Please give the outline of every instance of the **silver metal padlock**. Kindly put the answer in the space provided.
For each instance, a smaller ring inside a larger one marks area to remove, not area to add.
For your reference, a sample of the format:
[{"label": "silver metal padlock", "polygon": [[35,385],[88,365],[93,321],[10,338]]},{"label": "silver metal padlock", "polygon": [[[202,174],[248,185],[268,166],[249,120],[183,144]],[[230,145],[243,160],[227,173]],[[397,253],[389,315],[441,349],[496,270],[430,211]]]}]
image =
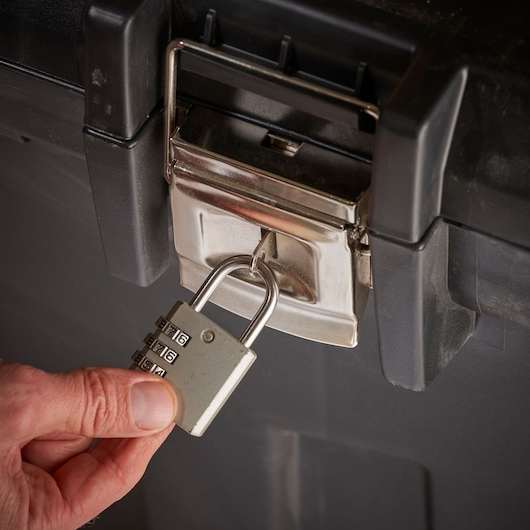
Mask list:
[{"label": "silver metal padlock", "polygon": [[[180,301],[176,303],[166,317],[161,317],[157,322],[157,330],[146,337],[144,350],[135,352],[132,358],[134,362],[132,369],[147,371],[165,378],[175,389],[179,401],[178,415],[174,422],[186,431],[195,436],[201,436],[205,431],[256,359],[256,354],[250,347],[268,321],[276,306],[279,294],[279,289],[273,270],[262,260],[247,255],[228,258],[213,270],[189,304]],[[266,291],[265,299],[257,313],[238,340],[200,312],[223,278],[237,269],[248,269],[251,274],[257,273],[265,283]]]}]

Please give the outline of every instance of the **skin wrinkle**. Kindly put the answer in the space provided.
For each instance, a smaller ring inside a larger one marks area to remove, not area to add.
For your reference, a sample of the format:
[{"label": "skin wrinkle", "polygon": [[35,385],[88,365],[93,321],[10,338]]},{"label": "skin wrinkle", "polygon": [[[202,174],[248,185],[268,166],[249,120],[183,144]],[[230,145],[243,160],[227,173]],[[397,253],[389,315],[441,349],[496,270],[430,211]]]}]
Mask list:
[{"label": "skin wrinkle", "polygon": [[[3,404],[0,409],[6,412],[2,416],[3,420],[0,427],[0,443],[15,439],[24,445],[24,440],[34,423],[35,407],[39,404],[33,405],[30,397],[32,393],[32,389],[39,386],[38,375],[34,369],[24,370],[21,365],[3,365],[2,370],[9,370],[9,376],[4,383],[3,394],[5,395]],[[15,395],[19,399],[13,399]],[[43,401],[47,396],[43,396]]]},{"label": "skin wrinkle", "polygon": [[33,440],[22,448],[22,456],[25,461],[40,466],[48,472],[52,473],[70,458],[71,454],[85,451],[89,449],[94,439],[71,434],[53,433],[50,435]]},{"label": "skin wrinkle", "polygon": [[[50,510],[57,505],[57,500],[61,498],[60,492],[56,484],[51,480],[49,480],[49,476],[43,473],[39,468],[27,463],[23,463],[23,468],[28,479],[27,483],[30,487],[32,494],[29,500],[28,511],[31,520],[36,520],[38,517],[35,512],[39,514],[43,513],[48,514]],[[49,521],[56,518],[56,513],[52,513],[47,517]],[[32,529],[32,523],[27,526]]]},{"label": "skin wrinkle", "polygon": [[102,426],[113,420],[110,409],[115,401],[116,397],[108,395],[107,386],[98,373],[90,370],[85,370],[84,375],[83,382],[86,387],[83,395],[87,396],[91,399],[82,410],[85,412],[81,417],[81,424],[78,429],[84,436],[88,432],[100,432]]},{"label": "skin wrinkle", "polygon": [[[120,481],[122,487],[126,487],[128,472],[122,468],[119,462],[116,457],[116,454],[106,447],[103,446],[99,448],[97,446],[89,455],[101,465],[105,463],[106,467],[111,469],[113,473]],[[99,456],[99,452],[103,452],[103,455]]]},{"label": "skin wrinkle", "polygon": [[[14,485],[13,491],[14,493],[9,500],[13,503],[14,510],[3,506],[0,511],[0,515],[12,513],[17,515],[15,517],[22,517],[22,524],[27,526],[28,524],[29,514],[24,520],[24,515],[25,511],[19,512],[18,506],[29,506],[30,489],[25,480],[22,470],[17,470],[9,481],[8,477],[12,474],[6,473],[7,477],[2,477],[0,483],[12,482]],[[16,528],[14,520],[11,520],[11,524],[5,528]],[[7,471],[3,467],[2,472]]]},{"label": "skin wrinkle", "polygon": [[[168,384],[149,374],[111,368],[80,369],[64,374],[48,374],[27,366],[6,364],[0,364],[0,416],[3,420],[0,424],[0,528],[12,530],[70,530],[81,527],[130,491],[143,475],[150,459],[172,430],[174,423],[153,432],[140,428],[133,422],[129,393],[132,386],[138,383],[163,385],[168,388],[168,396],[176,405],[176,397]],[[94,437],[102,439],[92,448]]]}]

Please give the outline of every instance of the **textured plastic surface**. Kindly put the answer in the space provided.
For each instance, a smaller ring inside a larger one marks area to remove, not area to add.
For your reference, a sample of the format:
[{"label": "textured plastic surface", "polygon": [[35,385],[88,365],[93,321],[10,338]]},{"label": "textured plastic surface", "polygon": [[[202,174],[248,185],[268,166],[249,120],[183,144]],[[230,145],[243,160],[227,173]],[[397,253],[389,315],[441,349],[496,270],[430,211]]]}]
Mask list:
[{"label": "textured plastic surface", "polygon": [[[454,134],[453,142],[445,173],[441,215],[474,230],[515,244],[530,250],[530,128],[527,123],[530,112],[530,64],[530,52],[523,61],[521,57],[509,68],[496,67],[495,62],[499,60],[500,55],[490,59],[494,63],[489,70],[475,66],[470,70]],[[528,19],[528,15],[521,14],[522,19]],[[515,49],[514,54],[520,53],[520,49]],[[520,47],[526,46],[520,39]],[[512,58],[508,53],[507,61]]]},{"label": "textured plastic surface", "polygon": [[[168,39],[169,12],[167,2],[93,2],[87,24],[87,41],[91,50],[85,54],[86,68],[90,75],[86,88],[82,89],[83,29],[87,7],[84,2],[64,3],[55,1],[38,7],[32,3],[12,5],[0,1],[0,26],[9,26],[0,39],[3,58],[0,62],[0,134],[23,141],[37,139],[87,160],[91,177],[91,186],[109,273],[139,285],[148,285],[158,278],[168,265],[168,239],[167,196],[163,172],[163,122],[159,102],[162,92],[162,69],[165,46]],[[88,124],[83,135],[83,111]],[[54,15],[57,19],[55,25],[49,26]]]},{"label": "textured plastic surface", "polygon": [[452,298],[456,302],[477,312],[489,315],[504,320],[509,320],[530,328],[530,250],[456,226],[449,226],[449,266],[448,285]]},{"label": "textured plastic surface", "polygon": [[[361,63],[378,65],[371,73],[376,94],[368,90],[370,98],[386,99],[409,65],[415,49],[414,41],[396,26],[396,20],[383,11],[355,2],[330,2],[324,7],[321,1],[315,0],[297,3],[278,1],[256,1],[249,6],[240,0],[189,0],[174,4],[172,31],[174,37],[208,41],[206,19],[209,12],[214,11],[216,16],[214,45],[234,50],[246,57],[256,59],[263,64],[278,67],[294,75],[326,81],[332,86],[359,90],[361,86],[356,84]],[[377,25],[365,23],[377,15],[379,19]],[[288,54],[285,49],[286,35],[289,43]]]},{"label": "textured plastic surface", "polygon": [[168,266],[169,250],[167,193],[163,172],[164,157],[163,140],[163,116],[159,110],[145,125],[133,141],[119,142],[112,138],[96,134],[91,129],[85,129],[85,147],[92,191],[108,269],[116,276],[139,285],[150,285]]},{"label": "textured plastic surface", "polygon": [[14,2],[10,0],[0,0],[0,58],[33,69],[38,70],[56,78],[79,86],[83,85],[83,23],[91,0],[49,0],[45,2],[26,0]]},{"label": "textured plastic surface", "polygon": [[[414,46],[407,38],[399,38],[394,29],[382,19],[380,28],[370,27],[332,12],[324,19],[314,10],[305,6],[293,13],[292,6],[279,3],[254,3],[252,9],[239,10],[239,17],[232,17],[236,1],[211,3],[192,2],[194,18],[190,20],[190,11],[177,9],[173,29],[175,37],[185,37],[204,42],[213,41],[217,50],[253,61],[258,65],[285,72],[295,78],[373,103],[386,99],[411,61]],[[373,119],[358,113],[358,109],[330,99],[323,94],[307,94],[281,83],[264,82],[244,69],[232,68],[198,56],[186,50],[183,54],[178,80],[180,97],[188,101],[197,102],[255,121],[277,132],[296,136],[301,141],[326,144],[365,159],[371,159],[373,148]],[[282,32],[274,28],[273,20],[282,20]],[[247,38],[249,24],[255,28],[252,41]],[[370,16],[373,10],[358,6],[363,14]],[[355,48],[351,47],[352,35],[355,35]],[[378,65],[373,69],[368,65],[373,63]],[[215,19],[215,32],[211,27]]]},{"label": "textured plastic surface", "polygon": [[372,237],[374,290],[381,362],[384,375],[389,381],[414,390],[423,390],[447,364],[474,332],[475,313],[451,301],[447,287],[449,238],[447,225],[439,221],[418,248],[405,248],[397,244]]},{"label": "textured plastic surface", "polygon": [[59,149],[63,149],[82,157],[84,156],[82,126],[84,103],[84,91],[77,86],[64,82],[59,83],[57,79],[20,67],[0,62],[0,134],[20,139],[39,139]]},{"label": "textured plastic surface", "polygon": [[85,122],[88,126],[124,139],[131,139],[142,126],[151,112],[163,95],[163,77],[164,53],[169,37],[169,21],[170,13],[168,0],[143,0],[121,1],[96,0],[91,3],[85,25]]},{"label": "textured plastic surface", "polygon": [[378,124],[372,176],[372,198],[370,206],[370,228],[374,231],[410,243],[418,243],[440,212],[444,172],[467,75],[467,69],[445,64],[448,59],[425,49],[418,56],[387,104],[381,119]]},{"label": "textured plastic surface", "polygon": [[159,102],[163,93],[163,76],[164,52],[169,36],[169,1],[137,0],[131,2],[98,0],[91,3],[85,23],[85,147],[95,205],[108,267],[111,274],[140,285],[149,285],[166,269],[168,261],[167,211],[163,177],[163,152],[164,147]]}]

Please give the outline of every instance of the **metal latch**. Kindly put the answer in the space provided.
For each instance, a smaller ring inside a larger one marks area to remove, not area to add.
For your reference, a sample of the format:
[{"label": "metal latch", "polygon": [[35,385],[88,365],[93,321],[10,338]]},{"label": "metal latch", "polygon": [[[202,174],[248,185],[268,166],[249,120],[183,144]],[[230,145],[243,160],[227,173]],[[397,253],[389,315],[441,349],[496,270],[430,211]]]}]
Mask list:
[{"label": "metal latch", "polygon": [[[180,281],[186,287],[196,291],[208,272],[229,256],[266,250],[267,263],[274,270],[279,283],[281,296],[269,326],[288,333],[315,341],[349,347],[357,345],[361,319],[371,285],[371,264],[369,238],[365,226],[371,167],[369,160],[305,135],[301,129],[314,118],[321,130],[335,121],[350,126],[363,117],[378,120],[379,108],[348,94],[196,42],[181,40],[170,45],[167,62],[166,164],[173,218],[175,244],[180,263]],[[262,297],[262,286],[258,275],[244,271],[225,281],[212,298],[213,302],[235,313],[248,317],[254,313]],[[283,127],[297,112],[298,131]],[[207,78],[210,86],[206,89],[201,81]],[[214,95],[210,100],[205,97],[205,90]]]}]

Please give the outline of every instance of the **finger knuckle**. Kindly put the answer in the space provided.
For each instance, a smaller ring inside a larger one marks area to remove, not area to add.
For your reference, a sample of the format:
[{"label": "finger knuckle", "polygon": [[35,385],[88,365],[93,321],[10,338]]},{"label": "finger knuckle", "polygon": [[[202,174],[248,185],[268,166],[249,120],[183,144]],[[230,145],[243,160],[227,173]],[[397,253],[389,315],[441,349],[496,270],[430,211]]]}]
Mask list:
[{"label": "finger knuckle", "polygon": [[119,395],[119,391],[112,378],[103,371],[95,369],[85,369],[83,375],[84,387],[84,393],[87,401],[81,419],[81,434],[91,437],[95,433],[107,431],[110,426],[118,426],[120,419],[118,414],[119,404],[124,398]]},{"label": "finger knuckle", "polygon": [[39,414],[39,408],[43,400],[35,402],[34,397],[34,389],[40,387],[43,379],[47,375],[43,372],[30,366],[19,364],[6,364],[2,366],[0,377],[0,385],[3,390],[3,398],[0,402],[0,415],[2,418],[0,425],[1,430],[9,433],[9,439],[17,439],[25,435],[28,431],[29,426],[33,423],[35,415]]}]

